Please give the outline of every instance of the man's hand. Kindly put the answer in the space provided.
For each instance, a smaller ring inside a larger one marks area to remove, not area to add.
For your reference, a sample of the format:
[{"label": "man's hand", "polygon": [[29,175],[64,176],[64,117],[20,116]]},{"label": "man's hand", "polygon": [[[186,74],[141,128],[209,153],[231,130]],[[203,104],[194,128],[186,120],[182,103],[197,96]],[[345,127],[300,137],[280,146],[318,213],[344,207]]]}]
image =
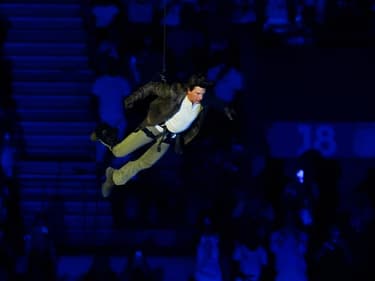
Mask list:
[{"label": "man's hand", "polygon": [[227,105],[224,109],[224,111],[229,120],[233,121],[235,119],[236,115],[236,113],[234,109],[228,106]]}]

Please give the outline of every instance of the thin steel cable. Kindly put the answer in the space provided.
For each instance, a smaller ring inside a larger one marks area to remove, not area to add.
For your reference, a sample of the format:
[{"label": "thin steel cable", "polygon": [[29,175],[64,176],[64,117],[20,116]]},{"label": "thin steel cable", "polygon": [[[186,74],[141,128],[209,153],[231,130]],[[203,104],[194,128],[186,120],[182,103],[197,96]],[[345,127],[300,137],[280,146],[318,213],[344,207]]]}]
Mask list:
[{"label": "thin steel cable", "polygon": [[167,35],[166,22],[166,13],[167,15],[166,6],[166,0],[163,0],[163,39],[162,62],[162,74],[165,75],[166,71],[166,43],[167,45],[166,39]]}]

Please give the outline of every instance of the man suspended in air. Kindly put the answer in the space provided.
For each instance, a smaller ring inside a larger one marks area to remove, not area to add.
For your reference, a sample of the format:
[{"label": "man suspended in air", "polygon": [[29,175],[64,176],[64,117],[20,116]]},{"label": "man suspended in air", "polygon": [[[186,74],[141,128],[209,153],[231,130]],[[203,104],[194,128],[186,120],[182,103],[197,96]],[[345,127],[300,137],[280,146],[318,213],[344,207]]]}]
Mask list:
[{"label": "man suspended in air", "polygon": [[171,145],[174,145],[176,151],[179,152],[182,146],[188,144],[198,133],[202,124],[205,108],[201,103],[207,90],[212,84],[204,76],[194,75],[188,79],[187,84],[177,83],[170,84],[161,82],[150,82],[141,87],[125,99],[125,108],[130,109],[139,101],[152,96],[156,97],[151,102],[145,119],[141,123],[138,127],[121,141],[117,142],[115,130],[106,124],[100,124],[92,135],[92,140],[99,141],[109,149],[115,157],[124,157],[147,144],[151,145],[139,158],[128,162],[117,170],[109,166],[105,171],[106,179],[102,186],[102,193],[103,197],[108,197],[111,193],[114,187],[120,186],[125,184],[139,172],[152,166],[165,155]]}]

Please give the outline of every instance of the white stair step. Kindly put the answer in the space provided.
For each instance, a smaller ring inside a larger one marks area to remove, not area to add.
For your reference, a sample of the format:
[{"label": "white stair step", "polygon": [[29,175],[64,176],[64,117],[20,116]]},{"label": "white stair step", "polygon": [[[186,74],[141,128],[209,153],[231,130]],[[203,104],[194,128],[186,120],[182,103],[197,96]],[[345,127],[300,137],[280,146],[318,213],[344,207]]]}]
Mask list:
[{"label": "white stair step", "polygon": [[32,147],[28,147],[26,152],[25,152],[20,155],[20,159],[29,160],[44,160],[48,161],[53,160],[60,160],[64,161],[68,160],[72,161],[73,160],[80,160],[95,161],[95,155],[91,150],[87,149],[72,148],[68,151],[59,149],[49,149],[37,147],[36,148]]},{"label": "white stair step", "polygon": [[[87,189],[87,191],[83,192],[79,190],[73,189],[68,190],[64,187],[59,187],[61,190],[58,195],[61,200],[69,200],[78,202],[82,203],[82,201],[89,201],[101,200],[102,198],[101,192],[98,186],[93,185],[91,189]],[[53,186],[45,186],[45,188],[41,191],[37,189],[33,188],[23,188],[20,192],[20,199],[23,201],[40,200],[42,199],[50,201],[56,196],[56,189],[53,188]],[[95,190],[94,187],[98,187]]]},{"label": "white stair step", "polygon": [[[111,216],[100,215],[90,216],[88,215],[84,216],[64,215],[61,219],[64,221],[59,222],[61,230],[64,234],[64,240],[66,239],[65,243],[71,243],[71,238],[65,236],[73,233],[79,236],[73,237],[79,241],[78,237],[81,237],[82,240],[83,236],[88,235],[92,237],[98,231],[106,230],[109,231],[113,228],[113,220]],[[36,212],[31,213],[33,214],[28,215],[24,215],[24,225],[31,226],[33,222]],[[51,232],[54,228],[54,225],[51,225]],[[50,216],[53,218],[53,215]],[[50,223],[54,223],[53,221]],[[87,237],[84,238],[86,240]],[[81,241],[81,243],[85,241]]]},{"label": "white stair step", "polygon": [[[92,236],[96,237],[96,241],[90,241],[91,242],[95,242],[94,246],[100,241],[105,243],[106,245],[111,246],[117,245],[118,246],[129,246],[137,244],[141,244],[147,241],[151,241],[156,242],[159,247],[168,247],[175,246],[182,243],[189,243],[191,240],[193,235],[192,231],[183,230],[177,231],[174,229],[157,229],[153,230],[147,229],[147,231],[144,229],[133,229],[119,230],[112,228],[103,229],[104,227],[99,229],[95,229],[95,233],[92,233]],[[78,242],[79,240],[75,240],[77,235],[83,235],[82,231],[68,229],[66,233],[72,241]],[[188,234],[188,238],[181,238],[179,233],[184,233]],[[82,246],[82,243],[89,242],[83,240],[79,246]]]},{"label": "white stair step", "polygon": [[72,110],[67,111],[67,109],[51,110],[40,110],[42,109],[34,110],[29,109],[25,110],[17,110],[17,114],[20,121],[37,122],[41,122],[47,120],[54,122],[74,122],[78,121],[85,122],[90,122],[95,118],[94,114],[89,112],[85,109],[77,110]]},{"label": "white stair step", "polygon": [[43,161],[19,161],[17,164],[17,171],[21,174],[65,174],[63,175],[70,174],[77,174],[79,171],[91,174],[95,174],[96,167],[94,162],[74,161],[47,161],[49,162]]},{"label": "white stair step", "polygon": [[84,148],[88,146],[92,147],[93,143],[87,135],[81,136],[61,136],[63,135],[57,136],[35,136],[25,135],[23,140],[25,146],[40,147],[52,148],[54,147],[58,148],[62,148],[68,149],[73,147],[80,148],[78,147]]},{"label": "white stair step", "polygon": [[[113,225],[113,221],[112,217],[109,213],[107,216],[99,215],[92,215],[72,216],[74,215],[68,216],[64,216],[64,221],[67,226],[68,224],[70,229],[74,229],[91,228],[89,229],[98,228],[111,228]],[[86,210],[82,209],[81,211],[83,212]]]},{"label": "white stair step", "polygon": [[87,69],[88,70],[64,70],[56,69],[58,70],[48,69],[44,70],[40,69],[35,70],[29,69],[17,69],[13,71],[13,80],[21,82],[41,82],[45,81],[54,82],[70,82],[74,81],[81,82],[90,82],[94,80],[94,75],[92,71]]},{"label": "white stair step", "polygon": [[97,184],[90,184],[83,182],[79,185],[77,182],[75,187],[67,187],[58,181],[47,183],[40,181],[39,186],[35,183],[30,183],[22,178],[21,177],[20,183],[22,183],[22,188],[20,194],[22,200],[29,200],[31,201],[49,198],[48,200],[50,201],[57,196],[63,200],[66,200],[82,202],[102,200],[100,188]]},{"label": "white stair step", "polygon": [[42,160],[56,160],[61,159],[62,161],[69,160],[86,160],[95,161],[95,156],[93,152],[88,149],[87,150],[80,148],[72,148],[68,151],[55,148],[56,149],[50,149],[38,147],[27,147],[27,152],[20,155],[20,159],[26,159],[31,160],[35,159]]},{"label": "white stair step", "polygon": [[80,137],[72,136],[64,137],[60,136],[56,137],[47,136],[43,137],[37,136],[25,136],[23,148],[24,148],[24,152],[23,157],[39,157],[45,159],[70,159],[70,158],[86,160],[90,159],[93,160],[95,159],[95,148],[94,143],[90,140],[88,136]]},{"label": "white stair step", "polygon": [[68,183],[70,182],[75,183],[75,182],[79,183],[79,185],[83,186],[84,184],[83,183],[87,181],[91,182],[96,181],[96,175],[94,174],[84,174],[82,175],[78,174],[74,175],[74,174],[69,175],[63,174],[43,174],[45,173],[37,174],[31,174],[27,173],[29,174],[19,174],[18,177],[21,180],[27,181],[50,182],[62,182],[62,184]]},{"label": "white stair step", "polygon": [[88,36],[86,31],[82,30],[72,30],[66,29],[68,30],[28,30],[10,29],[7,33],[7,41],[15,43],[20,42],[32,42],[45,43],[49,42],[53,43],[66,42],[72,43],[79,42],[86,42]]},{"label": "white stair step", "polygon": [[35,191],[37,193],[43,189],[48,189],[52,190],[48,193],[56,192],[56,188],[62,188],[66,191],[77,194],[82,192],[86,193],[90,190],[96,191],[98,180],[95,172],[91,174],[75,175],[65,175],[60,173],[44,175],[45,174],[30,174],[30,173],[18,175],[19,181],[22,182],[22,186],[23,188]]},{"label": "white stair step", "polygon": [[[64,216],[70,216],[70,219],[74,219],[79,220],[85,219],[85,216],[101,216],[109,218],[111,215],[111,205],[102,205],[98,203],[94,202],[87,203],[68,201],[64,201],[59,198],[59,202],[57,203],[62,205],[63,211]],[[27,214],[34,214],[55,204],[52,200],[46,197],[44,202],[42,197],[38,200],[21,201],[21,209],[22,213]]]},{"label": "white stair step", "polygon": [[[13,3],[25,4],[26,1],[26,3],[35,4],[45,4],[46,2],[46,0],[9,0],[5,0],[2,2],[7,3]],[[48,3],[53,4],[51,3],[60,4],[82,4],[82,0],[48,0]]]},{"label": "white stair step", "polygon": [[49,30],[47,29],[53,30],[57,29],[66,30],[78,30],[83,28],[83,19],[80,17],[45,17],[41,18],[30,16],[10,16],[6,18],[10,22],[11,28],[16,29],[42,30]]},{"label": "white stair step", "polygon": [[88,58],[86,55],[78,56],[54,56],[42,55],[38,56],[22,55],[16,56],[7,56],[6,58],[12,61],[12,67],[14,71],[32,69],[30,70],[44,69],[67,70],[87,70],[89,67]]},{"label": "white stair step", "polygon": [[24,135],[64,135],[68,134],[75,135],[87,135],[93,131],[97,123],[93,122],[44,122],[46,121],[38,122],[29,122],[25,121],[19,123],[20,128],[21,128]]},{"label": "white stair step", "polygon": [[46,206],[48,206],[48,202],[47,200],[43,201],[41,197],[41,200],[29,201],[21,201],[20,204],[20,208],[22,213],[26,215],[34,216],[36,213],[41,212],[46,209]]},{"label": "white stair step", "polygon": [[81,17],[81,8],[79,4],[60,3],[47,3],[49,2],[41,3],[29,3],[4,3],[0,4],[0,13],[3,15],[18,17],[77,17]]},{"label": "white stair step", "polygon": [[86,43],[28,43],[5,43],[3,46],[3,52],[5,56],[16,56],[20,55],[23,56],[27,55],[46,56],[81,56],[87,54],[87,48]]},{"label": "white stair step", "polygon": [[29,82],[13,82],[13,92],[15,96],[20,95],[25,95],[29,94],[34,95],[40,95],[45,94],[49,95],[54,94],[52,95],[57,95],[61,94],[70,96],[77,95],[86,95],[90,93],[92,87],[92,83],[88,82]]},{"label": "white stair step", "polygon": [[13,97],[15,101],[19,110],[25,110],[29,109],[33,110],[37,110],[39,109],[43,111],[45,109],[52,110],[56,109],[57,110],[66,110],[68,115],[70,110],[79,110],[86,109],[88,112],[91,104],[90,96],[45,96],[17,95]]}]

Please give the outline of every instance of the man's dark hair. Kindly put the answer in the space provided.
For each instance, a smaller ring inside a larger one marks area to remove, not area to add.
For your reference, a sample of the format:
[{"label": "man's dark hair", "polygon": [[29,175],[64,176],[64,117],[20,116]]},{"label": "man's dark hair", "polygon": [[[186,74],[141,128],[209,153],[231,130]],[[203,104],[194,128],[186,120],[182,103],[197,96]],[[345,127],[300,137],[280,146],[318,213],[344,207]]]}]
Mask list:
[{"label": "man's dark hair", "polygon": [[194,87],[199,87],[207,89],[213,86],[213,83],[207,80],[205,76],[201,74],[193,74],[188,80],[186,84],[186,86],[190,91],[194,89]]}]

